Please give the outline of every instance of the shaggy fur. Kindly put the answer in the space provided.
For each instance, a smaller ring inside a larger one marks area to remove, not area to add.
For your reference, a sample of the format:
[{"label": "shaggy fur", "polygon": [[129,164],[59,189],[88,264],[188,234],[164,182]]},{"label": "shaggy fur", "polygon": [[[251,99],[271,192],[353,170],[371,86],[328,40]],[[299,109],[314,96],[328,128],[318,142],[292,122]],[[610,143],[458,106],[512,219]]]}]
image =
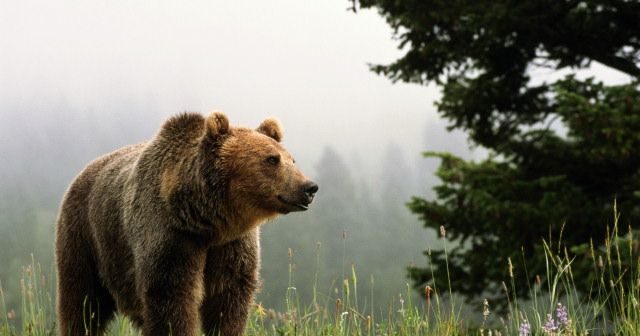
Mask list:
[{"label": "shaggy fur", "polygon": [[277,121],[268,118],[255,130],[230,126],[226,116],[218,111],[205,118],[198,114],[183,114],[169,119],[150,142],[129,146],[97,159],[86,167],[70,186],[63,200],[56,227],[56,258],[58,277],[57,311],[60,335],[101,334],[116,311],[127,315],[142,331],[143,335],[196,335],[200,330],[209,335],[241,335],[259,282],[259,225],[276,215],[306,209],[318,187],[294,167],[292,156],[280,145],[282,131]]}]

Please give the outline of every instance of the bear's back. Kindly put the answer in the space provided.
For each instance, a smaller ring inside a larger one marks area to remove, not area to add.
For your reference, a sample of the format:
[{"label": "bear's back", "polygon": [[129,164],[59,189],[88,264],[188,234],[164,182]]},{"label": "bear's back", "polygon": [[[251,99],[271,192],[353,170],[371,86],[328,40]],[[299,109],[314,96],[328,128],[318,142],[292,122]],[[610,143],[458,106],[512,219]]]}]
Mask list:
[{"label": "bear's back", "polygon": [[75,216],[66,216],[75,218],[74,221],[59,223],[62,225],[69,226],[73,226],[76,232],[83,231],[89,228],[83,227],[75,227],[84,224],[89,224],[92,212],[96,211],[104,196],[118,190],[118,185],[121,180],[122,173],[129,170],[146,145],[144,144],[137,144],[124,147],[95,159],[87,165],[73,181],[66,192],[61,206],[64,214],[69,214],[68,210]]},{"label": "bear's back", "polygon": [[57,233],[58,240],[66,237],[79,235],[86,244],[85,248],[93,254],[97,262],[96,266],[101,276],[106,276],[105,281],[119,287],[118,280],[120,273],[126,272],[128,267],[123,267],[123,262],[130,257],[122,226],[123,200],[125,185],[129,176],[133,170],[136,162],[146,145],[144,143],[124,147],[96,159],[87,165],[75,179],[69,188],[64,198],[61,214],[65,214],[66,218],[60,218],[58,222]]}]

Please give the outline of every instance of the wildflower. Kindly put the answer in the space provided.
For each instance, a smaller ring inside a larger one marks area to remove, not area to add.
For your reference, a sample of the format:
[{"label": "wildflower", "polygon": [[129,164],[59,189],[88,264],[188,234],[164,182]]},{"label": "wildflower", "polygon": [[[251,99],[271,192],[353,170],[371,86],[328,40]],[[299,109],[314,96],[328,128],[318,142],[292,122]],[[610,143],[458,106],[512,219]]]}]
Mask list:
[{"label": "wildflower", "polygon": [[13,310],[10,310],[7,314],[7,318],[11,320],[16,318],[16,314],[15,310],[11,309]]},{"label": "wildflower", "polygon": [[256,306],[256,313],[262,318],[264,318],[266,315],[267,314],[265,309],[264,308],[261,304],[262,303],[258,303]]},{"label": "wildflower", "polygon": [[446,231],[444,226],[442,224],[440,227],[440,233],[443,238],[446,237]]},{"label": "wildflower", "polygon": [[518,331],[518,336],[527,336],[531,335],[531,326],[527,320],[526,320],[520,324]]},{"label": "wildflower", "polygon": [[568,313],[566,307],[564,306],[560,303],[557,304],[556,312],[556,316],[561,327],[566,327],[569,325],[570,321],[568,317]]},{"label": "wildflower", "polygon": [[546,323],[542,326],[542,329],[547,333],[553,333],[557,332],[559,328],[556,322],[553,318],[551,314],[547,314],[547,319]]}]

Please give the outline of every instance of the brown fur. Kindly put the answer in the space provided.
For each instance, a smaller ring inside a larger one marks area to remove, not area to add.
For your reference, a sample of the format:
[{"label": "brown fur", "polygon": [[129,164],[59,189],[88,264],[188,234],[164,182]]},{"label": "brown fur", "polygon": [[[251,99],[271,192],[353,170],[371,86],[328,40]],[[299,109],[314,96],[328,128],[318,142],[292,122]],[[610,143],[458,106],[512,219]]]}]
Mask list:
[{"label": "brown fur", "polygon": [[129,316],[145,335],[196,335],[200,329],[207,334],[241,335],[259,282],[259,224],[279,214],[305,209],[317,189],[294,165],[291,156],[279,143],[283,132],[277,121],[268,118],[255,130],[230,126],[226,115],[216,112],[205,118],[198,114],[182,114],[167,121],[152,141],[123,148],[90,163],[70,186],[63,200],[56,228],[56,259],[58,275],[58,319],[60,335],[103,334],[105,327],[116,311]]}]

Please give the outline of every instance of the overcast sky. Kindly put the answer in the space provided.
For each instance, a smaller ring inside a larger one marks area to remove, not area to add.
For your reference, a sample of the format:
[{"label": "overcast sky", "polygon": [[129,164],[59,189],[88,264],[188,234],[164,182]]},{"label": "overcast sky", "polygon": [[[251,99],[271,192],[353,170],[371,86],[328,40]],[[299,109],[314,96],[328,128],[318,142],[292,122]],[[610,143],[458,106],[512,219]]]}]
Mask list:
[{"label": "overcast sky", "polygon": [[[74,111],[110,114],[108,107],[122,101],[151,106],[150,116],[142,119],[131,116],[132,128],[145,121],[156,127],[169,115],[186,110],[206,112],[216,109],[225,111],[232,122],[255,127],[266,116],[280,117],[285,129],[285,144],[295,154],[317,159],[325,145],[337,147],[341,153],[356,156],[367,164],[375,161],[388,143],[393,142],[401,146],[408,158],[417,157],[425,149],[427,123],[437,119],[433,102],[439,92],[434,88],[392,82],[369,71],[367,63],[388,63],[400,55],[389,27],[376,12],[368,10],[355,13],[347,10],[348,0],[204,1],[151,1],[1,0],[0,8],[0,94],[5,101],[28,103],[62,101]],[[316,162],[304,162],[303,166],[312,167]]]}]

